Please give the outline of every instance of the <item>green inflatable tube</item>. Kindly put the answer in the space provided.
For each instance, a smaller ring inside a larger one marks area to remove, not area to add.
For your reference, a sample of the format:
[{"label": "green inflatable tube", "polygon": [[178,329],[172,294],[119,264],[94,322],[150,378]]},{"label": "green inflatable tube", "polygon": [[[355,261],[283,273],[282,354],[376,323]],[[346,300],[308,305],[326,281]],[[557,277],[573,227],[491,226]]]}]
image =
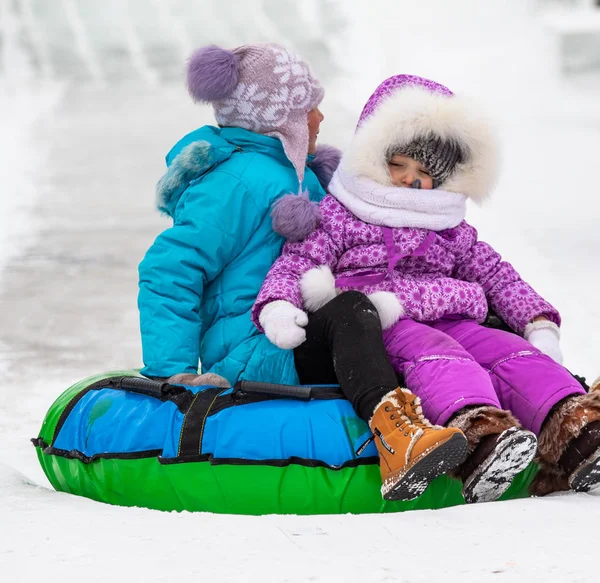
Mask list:
[{"label": "green inflatable tube", "polygon": [[[244,461],[225,463],[210,459],[189,460],[184,463],[164,463],[158,451],[113,455],[109,452],[90,458],[54,447],[58,436],[57,426],[76,411],[74,405],[91,386],[108,377],[140,377],[137,371],[114,371],[82,380],[65,391],[53,404],[45,417],[38,437],[34,441],[38,458],[47,478],[55,489],[114,505],[143,507],[166,511],[191,511],[251,515],[278,514],[300,514],[383,513],[425,509],[436,509],[464,504],[459,482],[446,476],[437,478],[418,499],[407,502],[386,502],[380,496],[381,481],[378,464],[374,461],[358,465],[336,468],[319,465],[311,466],[291,461],[276,465]],[[518,476],[501,500],[526,497],[529,484],[538,470],[534,463]]]}]

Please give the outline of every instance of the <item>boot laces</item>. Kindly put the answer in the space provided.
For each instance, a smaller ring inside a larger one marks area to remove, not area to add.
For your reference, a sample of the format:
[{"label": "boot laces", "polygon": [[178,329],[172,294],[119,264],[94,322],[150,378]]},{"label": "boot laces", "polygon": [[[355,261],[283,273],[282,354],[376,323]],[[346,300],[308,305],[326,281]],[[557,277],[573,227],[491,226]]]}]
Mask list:
[{"label": "boot laces", "polygon": [[413,395],[411,399],[407,399],[403,392],[404,401],[398,398],[399,406],[396,406],[391,403],[386,406],[385,411],[390,413],[390,419],[396,422],[396,426],[400,431],[404,432],[406,436],[411,435],[420,429],[424,430],[433,427],[423,415],[420,403],[417,397]]}]

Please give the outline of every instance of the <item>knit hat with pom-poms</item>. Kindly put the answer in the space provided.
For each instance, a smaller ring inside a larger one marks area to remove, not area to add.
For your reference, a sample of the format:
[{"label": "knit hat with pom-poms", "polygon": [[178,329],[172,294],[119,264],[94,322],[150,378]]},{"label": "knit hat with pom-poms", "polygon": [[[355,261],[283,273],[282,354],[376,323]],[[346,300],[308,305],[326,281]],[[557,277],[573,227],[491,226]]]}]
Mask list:
[{"label": "knit hat with pom-poms", "polygon": [[[321,102],[324,92],[318,80],[313,76],[307,63],[281,45],[269,44],[245,45],[229,50],[214,46],[203,47],[195,51],[189,59],[187,74],[188,91],[195,101],[209,103],[213,106],[215,117],[219,125],[238,127],[279,139],[282,143],[286,156],[295,169],[299,183],[298,196],[301,192],[309,143],[307,113]],[[319,209],[305,197],[301,196],[307,206],[306,213],[312,223],[320,221]],[[273,228],[285,237],[285,221],[275,206],[273,213]],[[311,232],[317,224],[307,225]]]}]

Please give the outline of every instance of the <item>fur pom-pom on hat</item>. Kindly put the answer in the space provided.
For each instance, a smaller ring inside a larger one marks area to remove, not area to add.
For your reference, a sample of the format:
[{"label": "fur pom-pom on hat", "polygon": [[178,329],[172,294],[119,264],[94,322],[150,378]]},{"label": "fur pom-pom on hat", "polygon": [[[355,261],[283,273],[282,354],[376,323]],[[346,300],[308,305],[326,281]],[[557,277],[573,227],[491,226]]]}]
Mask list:
[{"label": "fur pom-pom on hat", "polygon": [[321,222],[321,213],[318,205],[309,199],[308,194],[305,192],[297,195],[289,194],[284,196],[275,203],[271,212],[273,230],[290,241],[294,242],[302,240],[315,230]]},{"label": "fur pom-pom on hat", "polygon": [[[321,214],[317,203],[309,200],[308,195],[304,193],[299,195],[289,194],[281,198],[275,203],[271,214],[273,229],[290,241],[295,242],[304,239],[318,227],[321,221]],[[333,146],[325,145],[319,145],[312,161],[308,164],[325,190],[341,160],[341,151]]]},{"label": "fur pom-pom on hat", "polygon": [[211,102],[221,100],[227,97],[233,92],[239,81],[239,58],[234,52],[212,45],[195,50],[188,61],[187,74],[187,84],[190,95],[197,102]]}]

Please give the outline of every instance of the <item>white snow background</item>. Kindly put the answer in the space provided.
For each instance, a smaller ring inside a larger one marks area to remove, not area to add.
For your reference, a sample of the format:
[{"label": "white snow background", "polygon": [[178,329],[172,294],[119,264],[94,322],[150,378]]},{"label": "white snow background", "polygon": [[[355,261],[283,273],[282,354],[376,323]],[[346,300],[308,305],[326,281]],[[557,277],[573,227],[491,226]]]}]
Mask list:
[{"label": "white snow background", "polygon": [[156,234],[168,225],[153,209],[154,185],[163,170],[163,156],[182,134],[211,120],[210,109],[192,105],[183,87],[183,62],[192,47],[212,41],[229,47],[256,40],[286,42],[310,59],[327,86],[321,141],[344,147],[351,136],[361,108],[375,86],[388,75],[403,72],[430,77],[478,101],[498,127],[503,153],[503,178],[490,204],[469,210],[471,223],[563,314],[562,343],[567,367],[591,380],[600,374],[600,229],[600,188],[596,179],[600,162],[600,75],[572,78],[561,77],[559,47],[555,34],[543,26],[541,3],[530,0],[369,0],[248,0],[234,3],[169,0],[61,0],[0,0],[0,196],[0,582],[140,581],[295,581],[599,582],[596,540],[600,518],[599,495],[579,494],[383,516],[243,517],[154,511],[113,507],[51,490],[28,440],[37,434],[46,410],[64,389],[82,377],[107,370],[140,366],[137,322],[137,263]]}]

